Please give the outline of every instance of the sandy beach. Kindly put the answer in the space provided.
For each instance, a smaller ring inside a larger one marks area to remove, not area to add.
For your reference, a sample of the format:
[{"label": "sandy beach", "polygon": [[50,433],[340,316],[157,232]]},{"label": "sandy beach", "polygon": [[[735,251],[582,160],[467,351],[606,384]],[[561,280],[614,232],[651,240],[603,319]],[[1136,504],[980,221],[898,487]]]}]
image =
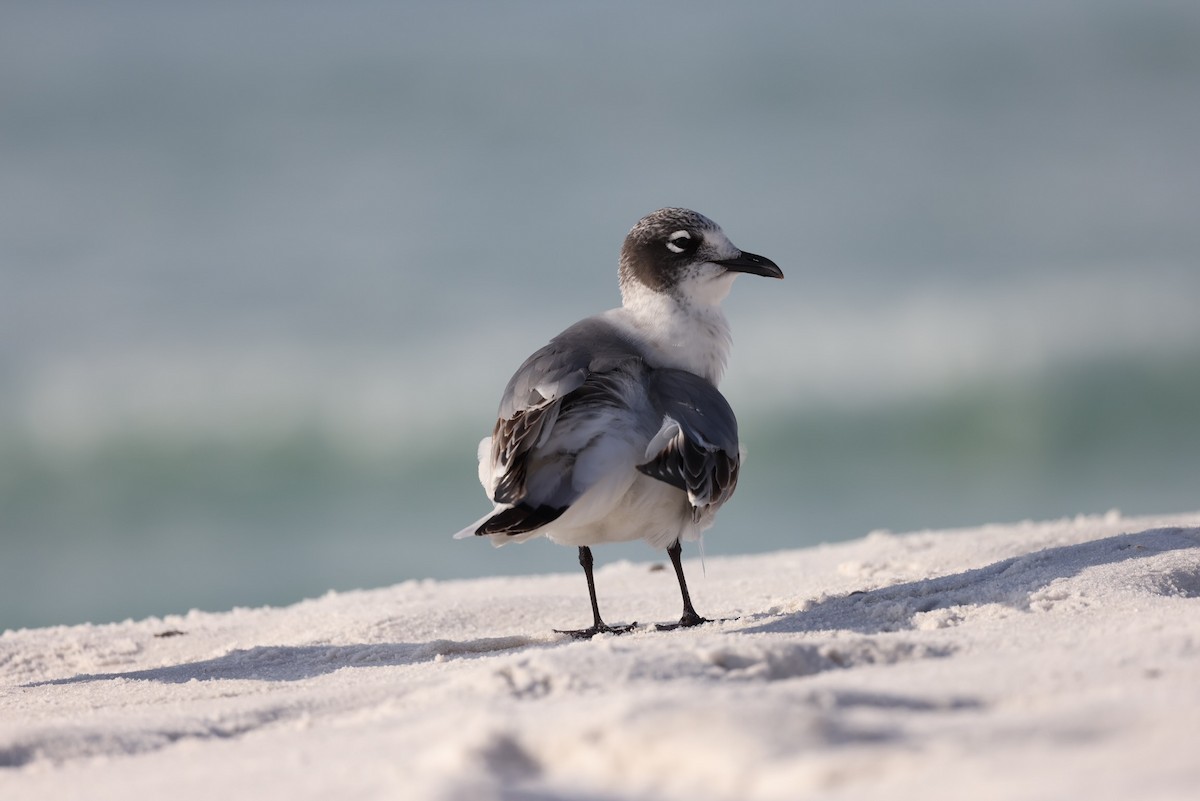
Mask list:
[{"label": "sandy beach", "polygon": [[577,642],[552,631],[588,622],[584,577],[575,573],[461,581],[410,581],[388,588],[326,595],[284,608],[235,609],[108,624],[9,631],[0,636],[0,796],[17,799],[235,798],[582,799],[1012,798],[1181,799],[1193,797],[1200,775],[1194,747],[1200,698],[1200,513],[1130,520],[1112,512],[1104,516],[909,534],[880,531],[844,544],[687,563],[698,611],[721,621],[686,631],[658,632],[651,624],[678,617],[675,579],[662,562],[606,564],[598,548],[597,590],[609,620],[644,624],[631,634]]}]

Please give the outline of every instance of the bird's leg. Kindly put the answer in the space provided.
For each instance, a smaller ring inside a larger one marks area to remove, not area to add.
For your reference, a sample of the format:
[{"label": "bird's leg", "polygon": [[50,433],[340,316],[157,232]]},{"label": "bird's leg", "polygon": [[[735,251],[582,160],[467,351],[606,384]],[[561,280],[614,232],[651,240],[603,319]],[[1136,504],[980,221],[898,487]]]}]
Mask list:
[{"label": "bird's leg", "polygon": [[683,604],[683,613],[679,622],[674,624],[657,624],[657,629],[661,631],[672,630],[677,628],[697,626],[710,621],[697,614],[692,604],[681,563],[681,556],[682,548],[680,543],[677,539],[667,550],[676,574],[680,587]]},{"label": "bird's leg", "polygon": [[554,630],[558,633],[566,634],[579,639],[588,639],[600,633],[620,634],[628,632],[635,627],[636,623],[623,626],[610,626],[604,623],[599,612],[593,574],[593,558],[590,548],[586,546],[579,546],[579,561],[585,572],[594,620],[593,626],[587,629],[575,630]]}]

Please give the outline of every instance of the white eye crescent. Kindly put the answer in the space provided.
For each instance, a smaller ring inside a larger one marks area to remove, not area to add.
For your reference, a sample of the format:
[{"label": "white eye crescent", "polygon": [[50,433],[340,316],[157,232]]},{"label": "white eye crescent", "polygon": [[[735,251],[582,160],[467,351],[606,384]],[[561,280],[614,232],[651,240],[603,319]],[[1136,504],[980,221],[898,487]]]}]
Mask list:
[{"label": "white eye crescent", "polygon": [[691,247],[691,234],[685,230],[681,230],[673,233],[669,236],[666,244],[668,249],[675,253],[684,253],[686,249]]}]

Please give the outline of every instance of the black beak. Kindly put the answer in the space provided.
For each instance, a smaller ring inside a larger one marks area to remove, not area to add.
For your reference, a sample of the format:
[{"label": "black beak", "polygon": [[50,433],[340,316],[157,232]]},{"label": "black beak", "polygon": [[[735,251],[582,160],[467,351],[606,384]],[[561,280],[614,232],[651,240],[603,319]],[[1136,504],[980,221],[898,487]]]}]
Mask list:
[{"label": "black beak", "polygon": [[713,263],[721,265],[731,271],[747,273],[767,277],[782,279],[784,276],[780,268],[768,258],[751,253],[742,251],[739,256],[732,259],[714,261]]}]

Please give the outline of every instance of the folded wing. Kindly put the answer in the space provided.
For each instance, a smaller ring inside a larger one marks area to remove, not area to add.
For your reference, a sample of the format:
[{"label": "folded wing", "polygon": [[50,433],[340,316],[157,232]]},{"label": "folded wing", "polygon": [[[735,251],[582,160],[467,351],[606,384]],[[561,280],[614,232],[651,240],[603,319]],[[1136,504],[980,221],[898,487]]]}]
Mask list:
[{"label": "folded wing", "polygon": [[625,406],[624,386],[645,369],[635,348],[607,323],[591,317],[572,326],[527,359],[510,380],[501,401],[491,440],[489,493],[495,503],[509,507],[499,510],[479,525],[474,534],[519,534],[534,530],[558,518],[586,489],[575,480],[574,470],[578,456],[603,431],[604,411]]},{"label": "folded wing", "polygon": [[662,416],[662,425],[647,447],[646,462],[637,467],[642,473],[677,487],[687,493],[696,523],[711,517],[717,509],[731,497],[736,487],[740,465],[740,457],[736,419],[729,404],[715,387],[705,379],[685,371],[670,369],[657,369],[650,372],[648,386],[651,403]]}]

